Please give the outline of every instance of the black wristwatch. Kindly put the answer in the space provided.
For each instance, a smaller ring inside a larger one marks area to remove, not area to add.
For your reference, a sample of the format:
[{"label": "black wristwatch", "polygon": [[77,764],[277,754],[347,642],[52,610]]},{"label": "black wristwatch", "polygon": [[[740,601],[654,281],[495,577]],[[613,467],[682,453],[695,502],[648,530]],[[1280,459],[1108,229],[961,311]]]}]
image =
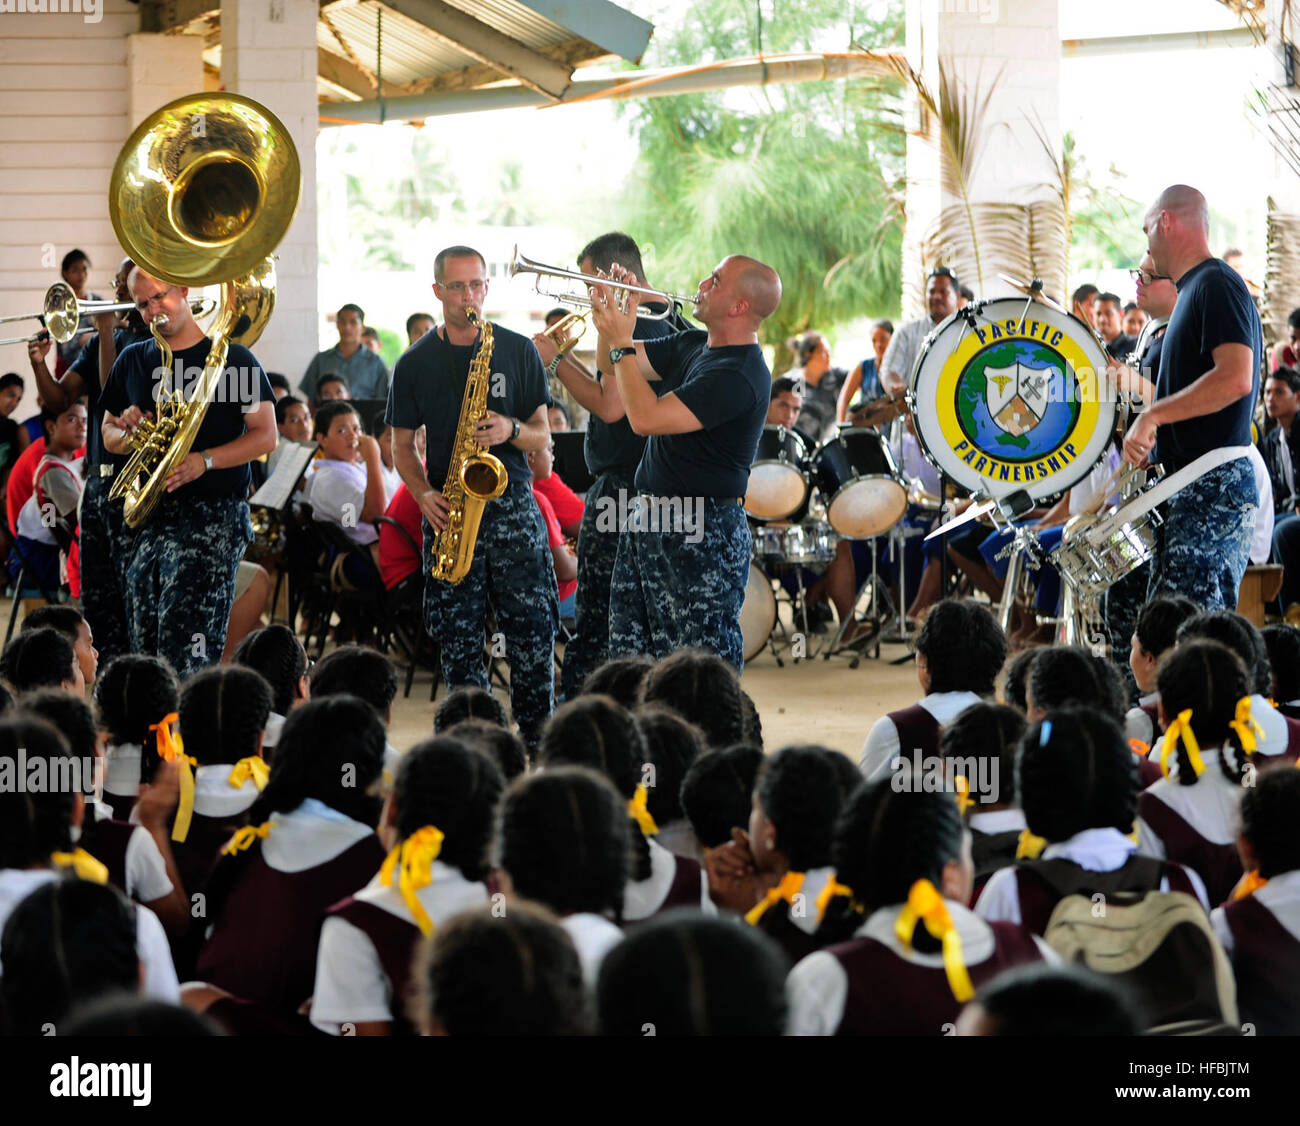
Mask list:
[{"label": "black wristwatch", "polygon": [[521,430],[521,426],[517,419],[512,419],[513,430],[509,440],[513,441],[519,437]]},{"label": "black wristwatch", "polygon": [[608,354],[611,364],[616,365],[624,357],[635,354],[635,346],[629,346],[627,347],[621,347],[611,348]]}]

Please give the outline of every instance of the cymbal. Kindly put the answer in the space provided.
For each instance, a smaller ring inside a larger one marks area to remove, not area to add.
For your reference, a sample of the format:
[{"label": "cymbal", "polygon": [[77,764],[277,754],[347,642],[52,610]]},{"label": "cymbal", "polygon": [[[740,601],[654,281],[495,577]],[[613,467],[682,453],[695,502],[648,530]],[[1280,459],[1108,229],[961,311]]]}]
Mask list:
[{"label": "cymbal", "polygon": [[1022,294],[1063,313],[1069,312],[1061,304],[1043,293],[1041,279],[1035,278],[1032,282],[1026,283],[1005,273],[998,273],[998,278]]},{"label": "cymbal", "polygon": [[971,505],[967,510],[931,531],[925,538],[924,543],[977,519],[996,508],[998,501],[990,500],[985,502]]}]

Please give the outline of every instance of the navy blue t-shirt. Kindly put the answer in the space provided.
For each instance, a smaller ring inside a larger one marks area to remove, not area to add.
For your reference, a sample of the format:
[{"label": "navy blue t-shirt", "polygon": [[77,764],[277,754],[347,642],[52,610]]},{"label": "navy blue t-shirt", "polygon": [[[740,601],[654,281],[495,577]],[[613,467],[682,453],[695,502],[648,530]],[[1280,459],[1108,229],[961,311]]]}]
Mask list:
[{"label": "navy blue t-shirt", "polygon": [[769,405],[771,374],[758,344],[715,347],[700,346],[701,331],[693,330],[646,342],[644,350],[651,365],[701,423],[703,429],[687,434],[649,436],[635,479],[637,490],[657,496],[743,497]]},{"label": "navy blue t-shirt", "polygon": [[[91,336],[69,369],[77,373],[85,386],[88,406],[88,420],[86,450],[86,465],[89,470],[104,463],[120,466],[126,463],[127,456],[109,453],[103,446],[101,428],[104,412],[100,399],[99,352],[99,334]],[[129,344],[152,339],[147,329],[120,328],[114,331],[115,359]]]},{"label": "navy blue t-shirt", "polygon": [[1222,261],[1211,257],[1188,271],[1175,283],[1179,296],[1163,338],[1157,386],[1157,401],[1184,389],[1214,367],[1213,349],[1225,343],[1237,343],[1252,348],[1252,391],[1216,413],[1159,426],[1154,459],[1170,472],[1180,469],[1205,453],[1221,447],[1250,445],[1252,412],[1258,397],[1258,376],[1263,347],[1261,321],[1241,275]]},{"label": "navy blue t-shirt", "polygon": [[[645,437],[635,434],[625,416],[613,423],[607,423],[591,413],[588,420],[583,453],[589,472],[594,476],[613,471],[630,478],[634,475],[641,458],[646,441]],[[673,331],[665,320],[637,317],[632,338],[639,340],[660,339]],[[651,385],[659,395],[668,392],[651,380]]]},{"label": "navy blue t-shirt", "polygon": [[[431,485],[440,490],[445,483],[470,368],[478,343],[462,347],[451,345],[436,330],[426,334],[401,355],[393,371],[386,415],[389,425],[411,430],[426,425],[426,472]],[[551,405],[546,375],[535,346],[528,338],[494,323],[487,409],[526,423],[539,407]],[[511,482],[532,480],[525,453],[507,441],[488,450],[503,462]]]},{"label": "navy blue t-shirt", "polygon": [[[119,417],[131,404],[156,414],[158,394],[175,389],[189,395],[199,378],[212,345],[206,336],[196,345],[175,351],[165,379],[159,379],[160,352],[152,338],[129,345],[119,353],[99,398],[102,411]],[[246,433],[244,413],[253,411],[263,402],[274,402],[274,394],[264,370],[249,349],[231,343],[224,375],[214,392],[191,450],[199,453],[231,442]],[[251,477],[247,463],[236,467],[210,470],[169,495],[177,501],[247,496]]]}]

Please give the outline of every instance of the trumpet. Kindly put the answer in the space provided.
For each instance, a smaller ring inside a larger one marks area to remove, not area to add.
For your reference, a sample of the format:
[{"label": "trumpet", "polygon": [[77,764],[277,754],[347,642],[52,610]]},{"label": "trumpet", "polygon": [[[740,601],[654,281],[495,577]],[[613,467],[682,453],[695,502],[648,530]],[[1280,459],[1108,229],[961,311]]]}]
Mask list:
[{"label": "trumpet", "polygon": [[595,284],[622,291],[621,302],[624,311],[631,294],[635,293],[664,304],[663,312],[654,312],[639,304],[636,311],[637,316],[648,320],[664,320],[670,316],[675,302],[692,305],[696,304],[696,298],[680,295],[606,278],[595,277],[580,272],[538,262],[520,254],[516,244],[509,267],[509,273],[512,277],[520,273],[534,273],[539,276],[535,288],[538,293],[560,303],[590,308],[592,300],[589,294],[572,289],[564,290],[544,289],[541,284],[542,277],[561,278],[579,283],[585,287]]},{"label": "trumpet", "polygon": [[[39,319],[50,336],[59,344],[65,344],[78,334],[81,317],[129,311],[137,307],[134,302],[80,301],[70,286],[62,281],[50,286],[45,295],[41,312],[0,317],[0,324],[27,319]],[[201,316],[212,311],[216,304],[210,299],[193,299],[190,304],[196,315]],[[31,335],[0,340],[0,346],[19,343],[26,343],[40,338],[44,333],[35,333]]]}]

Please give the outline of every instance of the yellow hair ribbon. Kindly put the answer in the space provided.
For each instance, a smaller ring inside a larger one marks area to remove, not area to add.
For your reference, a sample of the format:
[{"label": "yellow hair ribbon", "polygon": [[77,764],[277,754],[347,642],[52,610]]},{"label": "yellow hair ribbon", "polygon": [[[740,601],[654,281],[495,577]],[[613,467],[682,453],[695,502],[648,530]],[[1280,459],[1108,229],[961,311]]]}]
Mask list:
[{"label": "yellow hair ribbon", "polygon": [[1198,743],[1191,726],[1192,709],[1185,709],[1167,726],[1160,761],[1160,765],[1163,776],[1169,778],[1168,758],[1175,753],[1180,737],[1186,747],[1190,764],[1195,774],[1199,779],[1205,768]]},{"label": "yellow hair ribbon", "polygon": [[652,836],[658,833],[658,827],[648,809],[648,791],[645,785],[638,785],[633,798],[628,800],[627,807],[629,816],[637,822],[644,836]]},{"label": "yellow hair ribbon", "polygon": [[906,902],[895,923],[895,934],[910,952],[917,926],[923,923],[932,937],[941,940],[944,966],[950,988],[958,1001],[963,1003],[974,997],[974,989],[964,962],[961,939],[939,892],[930,881],[922,879],[913,884]]},{"label": "yellow hair ribbon", "polygon": [[381,867],[379,877],[381,885],[392,887],[394,870],[400,866],[398,890],[420,929],[426,937],[433,933],[434,925],[417,896],[418,891],[432,882],[432,864],[439,854],[445,837],[439,829],[430,825],[417,830],[391,851]]},{"label": "yellow hair ribbon", "polygon": [[969,780],[963,775],[956,775],[954,779],[954,788],[956,792],[959,814],[964,816],[968,810],[975,802],[971,796]]},{"label": "yellow hair ribbon", "polygon": [[1254,754],[1258,748],[1258,739],[1264,735],[1263,728],[1251,713],[1251,698],[1245,695],[1237,702],[1234,718],[1228,725],[1238,736],[1242,750],[1247,754]]},{"label": "yellow hair ribbon", "polygon": [[1146,758],[1150,751],[1150,745],[1142,740],[1135,738],[1129,738],[1129,748],[1138,758]]},{"label": "yellow hair ribbon", "polygon": [[221,853],[227,855],[234,855],[251,847],[256,840],[267,838],[274,822],[268,821],[258,826],[243,826],[234,833],[228,843],[221,849]]},{"label": "yellow hair ribbon", "polygon": [[1247,897],[1269,882],[1261,877],[1257,869],[1246,872],[1230,894],[1229,901],[1233,901]]},{"label": "yellow hair ribbon", "polygon": [[71,868],[78,878],[102,885],[108,882],[109,869],[105,865],[83,849],[79,847],[71,852],[52,852],[50,858],[52,863],[63,868]]},{"label": "yellow hair ribbon", "polygon": [[860,905],[853,901],[853,892],[851,888],[841,883],[832,875],[818,896],[816,903],[819,924],[823,919],[832,899],[839,897],[849,898],[852,909],[861,914],[862,910]]},{"label": "yellow hair ribbon", "polygon": [[187,838],[193,814],[194,804],[194,779],[193,770],[197,765],[196,759],[184,754],[182,741],[179,734],[172,734],[171,725],[178,722],[178,713],[173,712],[163,717],[158,723],[149,725],[148,730],[156,732],[156,745],[159,756],[165,761],[176,764],[178,768],[179,798],[171,839],[183,843]]},{"label": "yellow hair ribbon", "polygon": [[794,896],[802,889],[805,873],[791,871],[786,874],[777,886],[769,890],[764,898],[745,915],[745,922],[755,926],[766,912],[775,904],[782,901],[792,904]]},{"label": "yellow hair ribbon", "polygon": [[259,756],[249,756],[236,761],[227,782],[233,788],[241,788],[245,782],[251,779],[259,792],[265,789],[269,778],[269,765]]},{"label": "yellow hair ribbon", "polygon": [[1016,854],[1016,859],[1037,859],[1045,849],[1048,843],[1045,838],[1035,835],[1026,828],[1021,833],[1018,839]]},{"label": "yellow hair ribbon", "polygon": [[177,737],[172,734],[171,725],[178,723],[179,718],[178,713],[174,712],[166,715],[157,723],[149,725],[148,730],[156,733],[156,745],[159,756],[166,761],[171,762],[175,761],[177,750]]}]

